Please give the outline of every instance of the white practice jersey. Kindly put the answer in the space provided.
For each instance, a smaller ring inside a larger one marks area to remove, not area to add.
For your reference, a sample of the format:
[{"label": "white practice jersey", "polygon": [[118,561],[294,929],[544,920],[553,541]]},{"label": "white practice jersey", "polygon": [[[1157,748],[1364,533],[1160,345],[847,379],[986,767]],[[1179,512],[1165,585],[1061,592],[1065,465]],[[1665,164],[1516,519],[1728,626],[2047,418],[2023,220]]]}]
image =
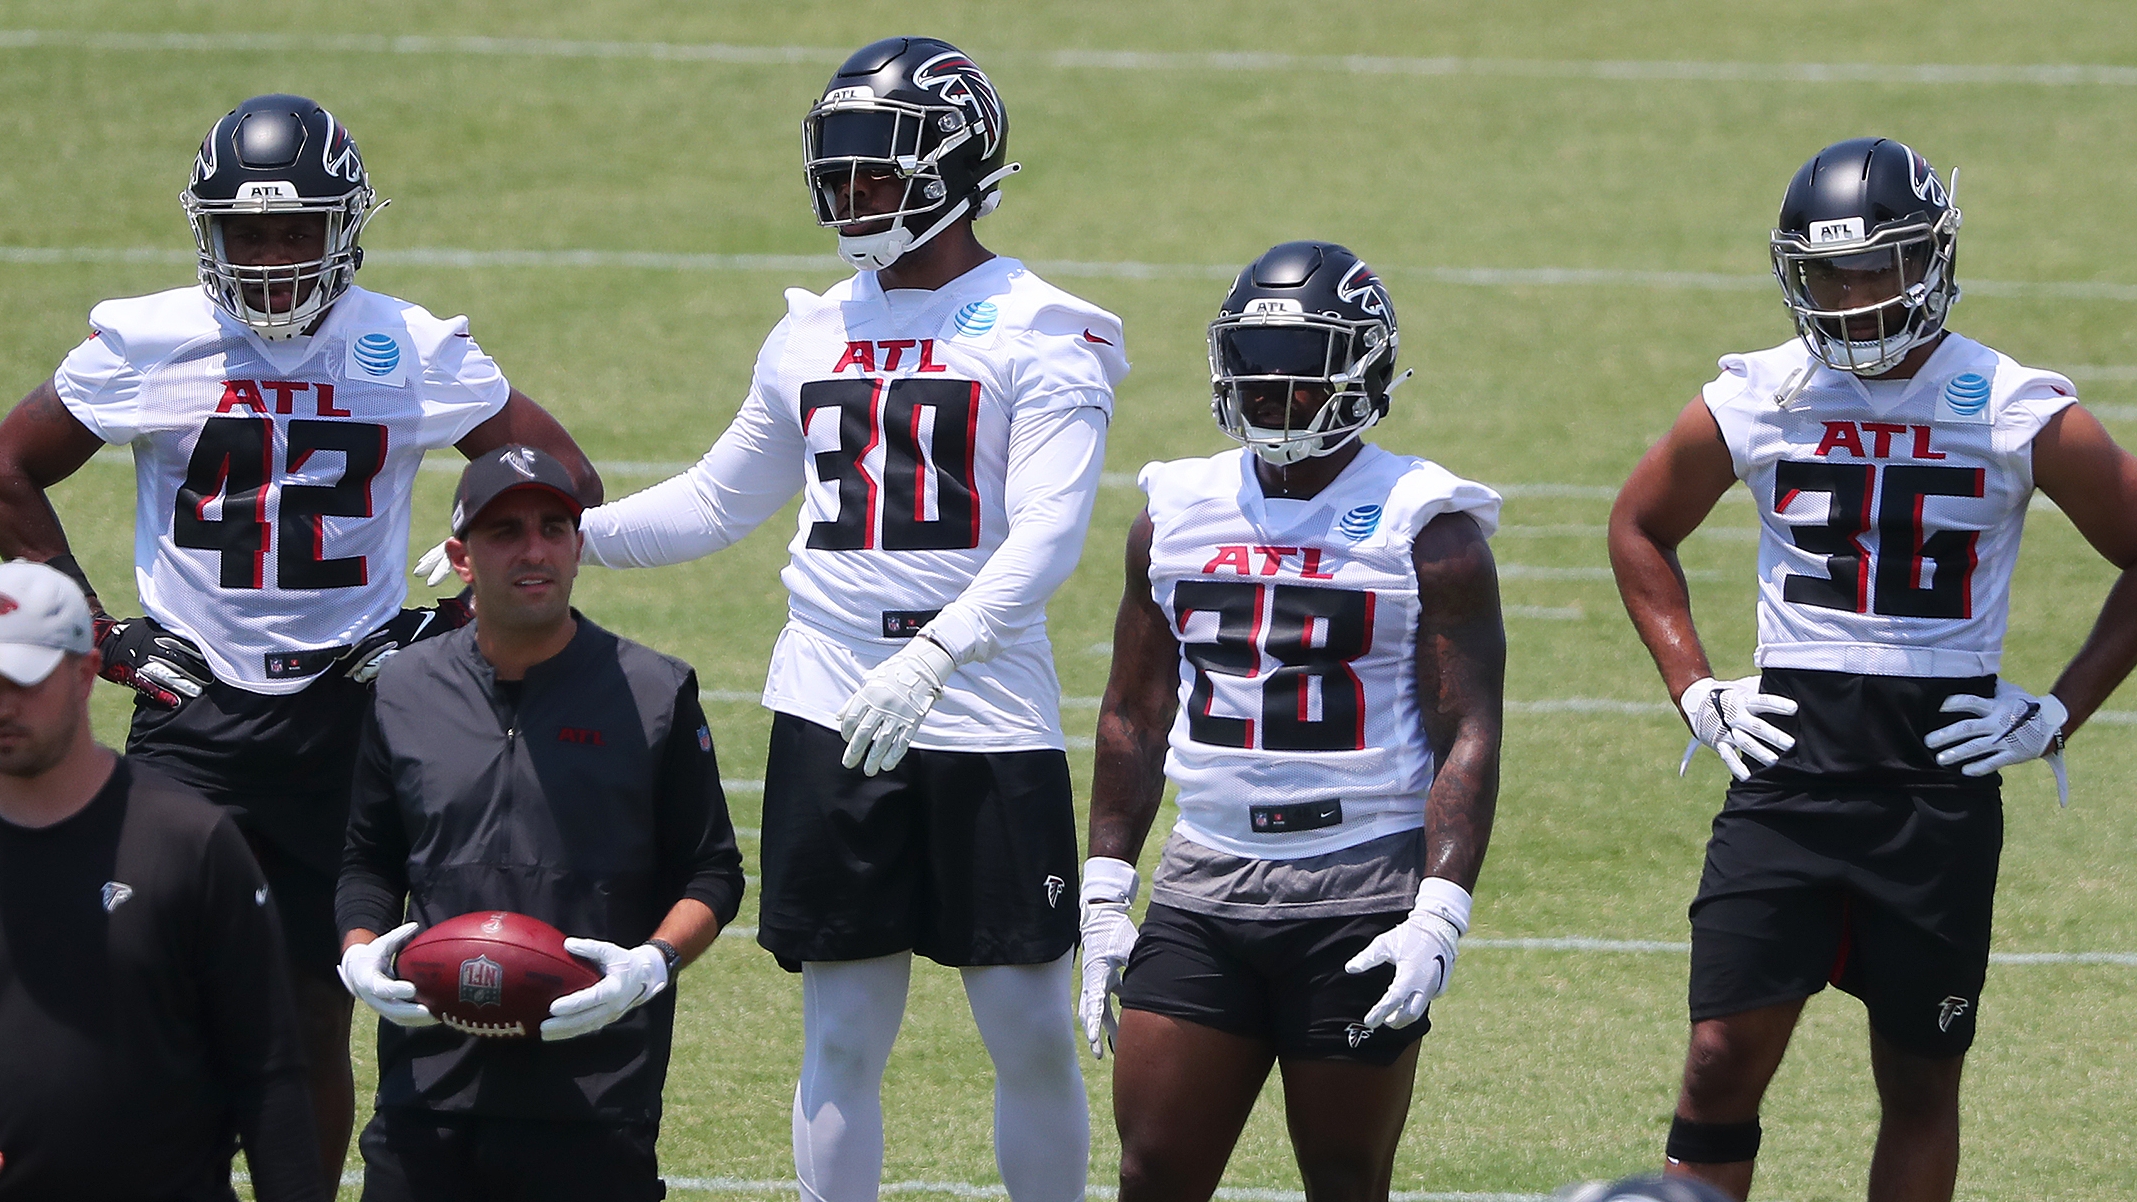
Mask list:
[{"label": "white practice jersey", "polygon": [[1368,445],[1335,481],[1310,501],[1267,500],[1244,449],[1200,459],[1148,464],[1139,475],[1152,525],[1151,592],[1182,646],[1178,713],[1170,731],[1166,773],[1178,787],[1178,833],[1202,845],[1243,857],[1280,860],[1323,854],[1422,825],[1435,760],[1422,726],[1414,658],[1419,604],[1412,545],[1421,529],[1441,513],[1468,513],[1488,536],[1496,530],[1500,497],[1487,487],[1455,476],[1435,463]]},{"label": "white practice jersey", "polygon": [[[1763,352],[1724,357],[1721,375],[1702,391],[1760,514],[1757,665],[1887,676],[1966,677],[1997,673],[2008,610],[2010,581],[2033,488],[2031,442],[2046,420],[2076,400],[2067,378],[2023,365],[1965,337],[1950,333],[1910,381],[1865,381],[1818,364],[1799,339]],[[1776,402],[1801,383],[1785,409]]]},{"label": "white practice jersey", "polygon": [[337,300],[315,334],[268,343],[215,307],[198,286],[101,303],[91,313],[92,336],[66,357],[53,381],[70,414],[107,443],[132,445],[136,471],[135,559],[138,592],[147,615],[196,643],[220,680],[258,693],[283,694],[302,690],[352,644],[388,621],[404,603],[411,488],[425,451],[455,443],[505,404],[510,385],[468,335],[466,318],[439,319],[418,306],[353,287]]},{"label": "white practice jersey", "polygon": [[1011,258],[995,258],[937,290],[881,290],[875,272],[862,272],[819,295],[798,288],[786,292],[789,310],[760,351],[749,394],[730,427],[692,472],[586,514],[587,562],[620,567],[680,562],[729,546],[800,491],[803,505],[782,578],[790,593],[790,619],[774,650],[763,703],[829,727],[864,675],[924,627],[961,665],[912,742],[936,750],[1062,749],[1058,683],[1044,626],[1045,601],[1076,564],[1098,479],[1114,387],[1128,371],[1118,318],[1044,282]]}]

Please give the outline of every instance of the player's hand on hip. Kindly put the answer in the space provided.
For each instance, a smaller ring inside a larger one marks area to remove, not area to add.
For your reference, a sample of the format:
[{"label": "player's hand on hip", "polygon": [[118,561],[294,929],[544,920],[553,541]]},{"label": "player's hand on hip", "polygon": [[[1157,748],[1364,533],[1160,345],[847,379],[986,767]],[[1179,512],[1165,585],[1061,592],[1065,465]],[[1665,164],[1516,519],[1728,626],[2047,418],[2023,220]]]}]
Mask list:
[{"label": "player's hand on hip", "polygon": [[671,980],[666,958],[658,948],[649,944],[628,948],[599,940],[567,938],[564,942],[567,952],[595,963],[603,972],[602,979],[589,987],[556,999],[550,1006],[551,1017],[540,1024],[540,1037],[547,1042],[587,1035],[609,1025],[669,987]]},{"label": "player's hand on hip", "polygon": [[[1759,767],[1769,766],[1794,746],[1795,738],[1763,719],[1762,715],[1794,715],[1799,708],[1795,700],[1784,696],[1760,692],[1761,677],[1755,675],[1725,682],[1707,676],[1686,687],[1678,702],[1698,743],[1714,748],[1736,780],[1747,779]],[[1691,748],[1680,768],[1680,776],[1689,763]]]},{"label": "player's hand on hip", "polygon": [[848,742],[841,762],[848,769],[858,767],[868,776],[894,767],[902,760],[917,726],[937,701],[956,665],[949,652],[922,634],[870,671],[837,714],[841,734]]},{"label": "player's hand on hip", "polygon": [[1379,935],[1344,967],[1347,973],[1358,974],[1385,963],[1394,965],[1394,976],[1389,988],[1361,1020],[1366,1027],[1407,1027],[1424,1015],[1431,1001],[1446,992],[1457,955],[1457,943],[1469,925],[1471,894],[1456,883],[1439,877],[1428,877],[1420,884],[1416,905],[1399,925]]},{"label": "player's hand on hip", "polygon": [[1114,1007],[1124,969],[1137,939],[1137,928],[1128,914],[1140,886],[1136,869],[1125,861],[1109,857],[1093,857],[1084,863],[1079,920],[1082,961],[1078,1014],[1094,1057],[1103,1060],[1119,1029]]},{"label": "player's hand on hip", "polygon": [[145,617],[120,620],[100,616],[94,623],[94,635],[104,663],[99,673],[103,678],[132,688],[157,705],[170,710],[201,694],[213,678],[212,670],[194,643]]},{"label": "player's hand on hip", "polygon": [[2056,776],[2063,803],[2068,801],[2067,777],[2062,764],[2063,728],[2069,718],[2066,707],[2051,693],[2037,696],[1999,679],[1993,699],[1962,693],[1947,697],[1940,707],[1943,712],[1975,715],[1928,732],[1923,740],[1936,753],[1936,762],[1943,767],[1958,766],[1963,774],[1980,777],[2034,758],[2047,758]]},{"label": "player's hand on hip", "polygon": [[466,625],[471,619],[471,611],[465,599],[456,597],[442,600],[434,607],[401,610],[394,618],[355,645],[341,659],[346,677],[361,683],[372,682],[387,661],[413,643],[437,636]]},{"label": "player's hand on hip", "polygon": [[423,579],[428,586],[435,587],[454,572],[445,546],[447,540],[443,540],[419,557],[410,573]]},{"label": "player's hand on hip", "polygon": [[415,1028],[436,1025],[441,1021],[415,999],[416,985],[391,975],[391,963],[398,951],[418,930],[418,923],[409,922],[367,943],[351,945],[343,953],[337,972],[347,990],[356,998],[388,1020],[402,1027]]}]

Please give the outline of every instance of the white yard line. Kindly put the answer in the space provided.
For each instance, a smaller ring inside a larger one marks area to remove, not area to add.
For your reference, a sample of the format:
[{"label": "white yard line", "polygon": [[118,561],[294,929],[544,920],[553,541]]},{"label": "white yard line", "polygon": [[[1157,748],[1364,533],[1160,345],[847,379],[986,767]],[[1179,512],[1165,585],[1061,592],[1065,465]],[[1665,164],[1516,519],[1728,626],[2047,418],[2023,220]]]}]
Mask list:
[{"label": "white yard line", "polygon": [[[1333,74],[1588,80],[1608,82],[1811,83],[1913,84],[1939,86],[2137,86],[2137,67],[2091,64],[1931,64],[1809,63],[1677,60],[1570,60],[1298,54],[1226,51],[1177,53],[1128,50],[1060,50],[1048,52],[990,51],[987,62],[1045,66],[1061,70],[1267,72],[1287,71],[1318,76]],[[380,54],[472,58],[507,57],[646,60],[733,65],[837,65],[849,55],[851,48],[459,36],[236,33],[131,33],[60,30],[0,30],[0,49],[65,48],[109,52],[232,52]]]},{"label": "white yard line", "polygon": [[[459,269],[502,268],[763,272],[788,275],[813,271],[842,273],[846,270],[834,256],[695,253],[569,249],[548,251],[367,247],[367,263]],[[1441,284],[1482,287],[1631,287],[1679,291],[1759,291],[1775,286],[1769,274],[1658,271],[1602,268],[1381,265],[1381,275],[1416,278]],[[1058,278],[1177,279],[1228,281],[1237,276],[1238,264],[1031,260],[1029,265],[1039,274]],[[87,263],[190,265],[197,260],[193,251],[176,248],[29,247],[0,246],[0,263],[25,265]],[[2005,281],[1968,278],[1963,284],[1974,295],[2023,299],[2137,301],[2137,285],[2103,281]]]}]

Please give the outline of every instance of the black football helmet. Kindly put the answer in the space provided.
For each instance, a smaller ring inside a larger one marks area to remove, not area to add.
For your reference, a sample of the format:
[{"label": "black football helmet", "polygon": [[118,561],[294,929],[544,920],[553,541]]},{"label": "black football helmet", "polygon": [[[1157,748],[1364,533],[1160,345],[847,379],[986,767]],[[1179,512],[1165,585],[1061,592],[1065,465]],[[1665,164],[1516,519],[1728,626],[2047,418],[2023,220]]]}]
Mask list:
[{"label": "black football helmet", "polygon": [[[839,231],[839,254],[853,266],[871,271],[887,267],[910,249],[925,244],[966,212],[982,217],[999,205],[999,182],[1021,168],[1006,161],[1007,112],[992,84],[970,58],[948,43],[934,38],[892,37],[862,47],[839,68],[802,122],[806,174],[820,225]],[[891,212],[839,217],[837,199],[856,176],[881,172],[903,181],[902,199]],[[887,217],[893,220],[889,230],[854,236],[848,229]]]},{"label": "black football helmet", "polygon": [[[300,332],[349,288],[363,257],[357,239],[370,218],[380,207],[350,132],[315,101],[294,95],[272,94],[250,98],[215,123],[201,145],[188,187],[180,196],[195,235],[201,284],[216,305],[266,338],[283,340]],[[233,264],[224,249],[223,219],[234,214],[292,214],[321,214],[326,225],[323,257],[295,264],[264,267]],[[274,309],[267,284],[292,285],[287,308]]]},{"label": "black football helmet", "polygon": [[1819,360],[1836,369],[1869,377],[1891,370],[1912,349],[1938,336],[1961,293],[1954,277],[1955,248],[1962,214],[1927,160],[1906,145],[1889,139],[1865,138],[1839,142],[1819,152],[1796,173],[1785,194],[1771,242],[1773,266],[1800,336]]},{"label": "black football helmet", "polygon": [[1624,1178],[1610,1183],[1593,1182],[1565,1188],[1553,1196],[1558,1202],[1735,1202],[1732,1197],[1711,1184],[1687,1176],[1652,1174]]},{"label": "black football helmet", "polygon": [[[1300,240],[1272,247],[1240,273],[1208,331],[1214,415],[1223,431],[1269,463],[1281,466],[1333,452],[1357,437],[1387,413],[1391,390],[1402,381],[1394,375],[1399,338],[1396,316],[1386,288],[1371,268],[1344,246]],[[1312,420],[1301,427],[1290,424],[1290,397],[1301,387],[1320,387],[1328,397]],[[1286,424],[1281,428],[1256,427],[1249,420],[1249,400],[1273,394],[1283,400]]]}]

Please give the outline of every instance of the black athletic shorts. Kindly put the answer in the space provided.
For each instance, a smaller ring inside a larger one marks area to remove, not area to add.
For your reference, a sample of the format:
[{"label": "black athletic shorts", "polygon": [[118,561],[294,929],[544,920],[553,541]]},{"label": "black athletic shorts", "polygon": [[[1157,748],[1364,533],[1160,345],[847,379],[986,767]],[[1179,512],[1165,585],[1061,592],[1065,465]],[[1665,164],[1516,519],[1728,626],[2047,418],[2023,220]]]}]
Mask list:
[{"label": "black athletic shorts", "polygon": [[[1873,1029],[1904,1050],[1931,1057],[1960,1056],[1972,1044],[1987,962],[2003,824],[1998,777],[1973,778],[1936,766],[1921,734],[1968,716],[1938,711],[1943,698],[1955,692],[1993,693],[1993,678],[1928,680],[1769,669],[1764,688],[1798,699],[1799,751],[1731,788],[1714,825],[1699,891],[1691,906],[1690,1013],[1695,1022],[1810,996],[1831,983],[1864,1000]],[[1850,768],[1819,774],[1789,769],[1791,757]]]},{"label": "black athletic shorts", "polygon": [[173,712],[138,699],[126,753],[194,788],[229,811],[254,849],[276,899],[293,965],[302,972],[331,974],[339,959],[339,938],[331,905],[346,835],[356,750],[371,690],[332,671],[301,692],[287,695],[257,694],[217,681]]},{"label": "black athletic shorts", "polygon": [[1078,848],[1066,755],[1054,749],[995,753],[910,750],[898,765],[871,778],[840,764],[846,742],[836,731],[783,712],[773,716],[762,819],[759,942],[792,972],[803,962],[867,959],[909,949],[950,967],[1048,963],[1067,953],[1077,939]]},{"label": "black athletic shorts", "polygon": [[1123,975],[1120,1006],[1180,1019],[1271,1044],[1281,1059],[1351,1061],[1386,1067],[1431,1029],[1429,1012],[1407,1028],[1365,1028],[1360,1020],[1383,995],[1395,976],[1392,964],[1352,975],[1343,966],[1382,933],[1402,923],[1407,910],[1365,915],[1269,920],[1222,918],[1151,904]]},{"label": "black athletic shorts", "polygon": [[620,1202],[653,1202],[667,1195],[655,1159],[656,1124],[624,1124],[475,1117],[420,1109],[380,1108],[358,1141],[365,1165],[362,1202],[550,1202],[582,1202],[593,1199]]}]

